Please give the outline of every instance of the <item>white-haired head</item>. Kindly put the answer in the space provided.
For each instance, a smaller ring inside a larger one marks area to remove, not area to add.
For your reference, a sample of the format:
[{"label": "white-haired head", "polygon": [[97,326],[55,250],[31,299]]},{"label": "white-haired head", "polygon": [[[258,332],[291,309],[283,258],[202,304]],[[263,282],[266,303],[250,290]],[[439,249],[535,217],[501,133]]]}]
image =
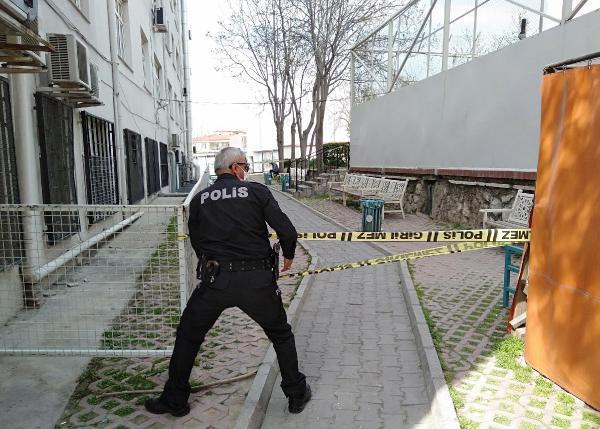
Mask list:
[{"label": "white-haired head", "polygon": [[241,149],[233,147],[228,147],[223,149],[216,155],[214,165],[214,169],[216,174],[222,174],[228,172],[230,172],[232,164],[237,163],[247,163],[246,155]]}]

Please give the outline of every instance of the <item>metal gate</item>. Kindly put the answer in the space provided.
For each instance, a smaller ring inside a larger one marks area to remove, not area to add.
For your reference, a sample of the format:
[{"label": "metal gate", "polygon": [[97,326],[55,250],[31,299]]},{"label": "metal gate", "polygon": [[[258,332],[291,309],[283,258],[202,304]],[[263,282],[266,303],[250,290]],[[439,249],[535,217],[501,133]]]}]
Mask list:
[{"label": "metal gate", "polygon": [[169,181],[168,158],[168,149],[166,143],[160,143],[160,157],[161,179],[161,186],[164,187],[169,185]]},{"label": "metal gate", "polygon": [[[110,122],[91,115],[86,112],[81,113],[82,122],[87,198],[88,203],[94,205],[114,205],[119,204],[116,146],[114,140],[114,125]],[[87,218],[91,224],[101,221],[103,217],[96,216]]]},{"label": "metal gate", "polygon": [[[197,191],[208,185],[208,174],[194,188],[183,205],[153,205],[108,206],[76,205],[67,206],[37,205],[0,205],[0,213],[19,214],[32,220],[48,212],[70,212],[104,219],[90,227],[88,231],[48,247],[42,242],[34,240],[28,243],[27,250],[38,258],[24,258],[23,285],[19,275],[13,283],[0,282],[0,296],[4,296],[15,287],[21,288],[18,301],[0,300],[0,314],[9,316],[0,324],[0,354],[23,355],[35,354],[54,355],[117,356],[168,356],[171,352],[180,315],[196,285],[196,257],[189,240],[181,239],[189,234],[187,227],[190,201]],[[23,306],[23,286],[28,288],[36,302],[36,306]],[[28,233],[32,236],[43,235],[42,225],[29,222],[33,229]]]},{"label": "metal gate", "polygon": [[147,183],[148,195],[154,194],[160,190],[160,166],[158,148],[158,143],[154,140],[149,138],[145,138],[146,163],[147,171]]},{"label": "metal gate", "polygon": [[[20,203],[14,136],[9,87],[8,81],[0,76],[0,204],[16,204]],[[6,272],[10,267],[18,265],[21,259],[23,247],[20,239],[22,230],[21,215],[13,213],[0,212],[0,272]]]},{"label": "metal gate", "polygon": [[[77,203],[75,178],[73,128],[73,108],[58,100],[43,94],[39,93],[35,95],[38,120],[38,129],[40,148],[40,159],[43,200],[45,204],[73,204]],[[79,217],[77,213],[56,211],[44,214],[47,231],[47,240],[51,245],[80,231]]]},{"label": "metal gate", "polygon": [[126,165],[127,173],[127,178],[128,200],[129,204],[133,204],[143,199],[144,197],[144,174],[142,156],[142,142],[140,134],[139,134],[125,128],[124,133],[125,146],[127,161]]}]

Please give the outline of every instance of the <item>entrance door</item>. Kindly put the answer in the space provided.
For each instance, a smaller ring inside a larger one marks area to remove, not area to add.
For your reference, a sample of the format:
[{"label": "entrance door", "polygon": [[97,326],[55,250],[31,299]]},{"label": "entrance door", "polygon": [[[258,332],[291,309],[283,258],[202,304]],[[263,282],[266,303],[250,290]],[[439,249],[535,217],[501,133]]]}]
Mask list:
[{"label": "entrance door", "polygon": [[127,161],[126,165],[127,173],[128,204],[132,204],[138,202],[144,198],[144,173],[142,161],[142,144],[141,135],[125,128],[124,133],[125,146]]},{"label": "entrance door", "polygon": [[[58,100],[38,92],[36,96],[36,108],[38,116],[38,130],[40,146],[40,160],[43,200],[45,204],[61,204],[68,205],[77,203],[75,179],[73,130],[73,108]],[[49,243],[53,244],[79,232],[79,217],[76,210],[57,212],[47,212],[45,216]]]}]

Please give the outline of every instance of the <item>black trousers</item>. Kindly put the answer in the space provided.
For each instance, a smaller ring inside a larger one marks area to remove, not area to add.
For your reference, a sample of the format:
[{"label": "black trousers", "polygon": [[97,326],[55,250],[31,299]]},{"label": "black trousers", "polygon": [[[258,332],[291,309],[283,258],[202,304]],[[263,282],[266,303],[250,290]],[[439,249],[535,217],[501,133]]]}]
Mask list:
[{"label": "black trousers", "polygon": [[221,272],[211,286],[201,285],[194,291],[183,313],[177,332],[176,340],[169,368],[169,377],[160,399],[175,407],[186,404],[190,394],[189,380],[195,359],[207,332],[211,329],[223,310],[232,307],[238,307],[260,325],[274,346],[277,356],[282,378],[281,386],[286,396],[298,396],[304,393],[306,385],[305,377],[299,370],[294,337],[290,326],[287,322],[287,318],[277,286],[270,271],[262,270],[246,272]]}]

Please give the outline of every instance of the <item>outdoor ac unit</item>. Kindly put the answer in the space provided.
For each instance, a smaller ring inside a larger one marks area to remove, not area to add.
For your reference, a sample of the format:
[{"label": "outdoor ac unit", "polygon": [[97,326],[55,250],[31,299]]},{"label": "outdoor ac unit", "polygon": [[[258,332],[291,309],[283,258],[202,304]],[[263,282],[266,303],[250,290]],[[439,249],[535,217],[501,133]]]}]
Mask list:
[{"label": "outdoor ac unit", "polygon": [[171,147],[176,148],[178,148],[180,145],[179,135],[177,134],[172,134],[171,137]]},{"label": "outdoor ac unit", "polygon": [[165,13],[165,9],[161,6],[162,7],[155,7],[153,11],[153,25],[154,31],[159,32],[166,33],[167,29]]},{"label": "outdoor ac unit", "polygon": [[20,21],[26,21],[31,22],[37,18],[38,0],[0,0],[0,6],[14,17]]},{"label": "outdoor ac unit", "polygon": [[99,85],[98,66],[94,64],[90,64],[90,82],[91,92],[93,96],[97,99],[99,99],[100,95],[99,90]]},{"label": "outdoor ac unit", "polygon": [[56,52],[52,52],[48,54],[48,65],[49,83],[61,86],[82,86],[91,90],[90,83],[89,68],[87,49],[84,45],[71,34],[48,34],[48,41],[56,48]]}]

